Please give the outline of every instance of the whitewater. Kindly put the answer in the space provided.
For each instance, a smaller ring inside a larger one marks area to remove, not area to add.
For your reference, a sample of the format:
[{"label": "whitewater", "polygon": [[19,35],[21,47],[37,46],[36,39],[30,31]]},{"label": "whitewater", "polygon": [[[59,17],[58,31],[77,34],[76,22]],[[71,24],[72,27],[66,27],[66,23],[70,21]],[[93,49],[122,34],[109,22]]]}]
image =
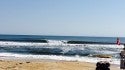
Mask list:
[{"label": "whitewater", "polygon": [[[23,42],[7,41],[0,41],[0,57],[1,59],[12,58],[29,59],[37,59],[58,60],[73,61],[90,62],[95,63],[99,61],[107,61],[111,63],[111,64],[115,64],[119,65],[120,63],[120,58],[119,54],[123,47],[124,47],[123,45],[109,44],[71,44],[67,43],[67,40],[46,40],[49,42],[45,43],[41,43],[29,42]],[[105,54],[112,55],[112,58],[105,58],[93,57],[93,55],[102,55],[100,54]]]}]

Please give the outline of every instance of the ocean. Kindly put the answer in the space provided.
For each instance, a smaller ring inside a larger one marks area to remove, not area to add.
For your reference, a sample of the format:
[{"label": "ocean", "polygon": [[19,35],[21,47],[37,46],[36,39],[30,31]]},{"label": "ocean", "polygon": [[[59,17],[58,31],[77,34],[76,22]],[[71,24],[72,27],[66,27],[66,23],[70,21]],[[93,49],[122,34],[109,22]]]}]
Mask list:
[{"label": "ocean", "polygon": [[[112,64],[120,64],[120,58],[119,54],[123,47],[124,47],[123,45],[125,42],[125,38],[123,37],[119,37],[121,44],[122,45],[117,45],[116,42],[117,37],[99,37],[81,36],[54,36],[36,35],[0,35],[0,57],[3,58],[11,58],[11,57],[15,58],[38,59],[44,59],[57,60],[74,61],[80,61],[91,62],[95,63],[99,61],[108,61]],[[109,56],[112,58],[103,58],[97,57],[101,55]]]}]

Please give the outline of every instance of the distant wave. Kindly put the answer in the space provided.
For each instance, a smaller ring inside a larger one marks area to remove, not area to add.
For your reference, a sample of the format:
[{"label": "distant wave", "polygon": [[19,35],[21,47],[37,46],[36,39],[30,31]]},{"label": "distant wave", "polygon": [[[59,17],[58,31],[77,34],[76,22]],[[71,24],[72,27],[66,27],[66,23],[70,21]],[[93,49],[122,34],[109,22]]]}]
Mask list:
[{"label": "distant wave", "polygon": [[[11,39],[12,38],[8,39],[0,39],[0,41],[5,41],[18,42],[26,42],[39,43],[48,43],[53,41],[54,43],[55,40],[51,40],[39,39],[25,38],[15,39],[17,38]],[[105,42],[91,41],[83,41],[69,40],[59,40],[58,42],[70,44],[117,44],[113,42]],[[123,44],[125,43],[120,43]],[[58,41],[56,41],[56,42],[57,42]]]},{"label": "distant wave", "polygon": [[[117,43],[105,42],[99,42],[87,41],[69,41],[66,43],[73,44],[115,44]],[[122,42],[121,44],[123,44]]]},{"label": "distant wave", "polygon": [[7,41],[20,42],[30,42],[43,43],[47,43],[47,40],[43,40],[35,39],[25,38],[21,38],[23,39],[0,39],[0,41]]}]

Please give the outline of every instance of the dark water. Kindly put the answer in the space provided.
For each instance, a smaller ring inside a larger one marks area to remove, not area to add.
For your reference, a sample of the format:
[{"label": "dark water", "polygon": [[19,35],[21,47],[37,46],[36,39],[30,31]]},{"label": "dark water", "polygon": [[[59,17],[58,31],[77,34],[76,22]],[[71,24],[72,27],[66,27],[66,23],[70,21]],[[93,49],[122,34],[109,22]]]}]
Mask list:
[{"label": "dark water", "polygon": [[[32,39],[34,43],[36,39],[36,41],[43,40],[68,40],[68,41],[72,40],[77,41],[84,41],[97,42],[105,42],[116,43],[116,41],[117,37],[95,37],[81,36],[51,36],[37,35],[0,35],[0,40],[5,41],[3,40],[8,41],[28,41],[26,40],[30,41],[28,40],[32,41]],[[125,43],[125,37],[118,37],[120,38],[120,42],[123,43]]]}]

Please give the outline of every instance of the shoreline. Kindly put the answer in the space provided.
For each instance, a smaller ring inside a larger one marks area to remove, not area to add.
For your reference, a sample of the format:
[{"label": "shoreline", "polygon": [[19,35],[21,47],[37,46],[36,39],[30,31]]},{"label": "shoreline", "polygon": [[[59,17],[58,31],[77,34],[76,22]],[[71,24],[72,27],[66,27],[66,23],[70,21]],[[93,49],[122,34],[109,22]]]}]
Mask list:
[{"label": "shoreline", "polygon": [[[1,59],[0,57],[0,70],[8,70],[6,69],[13,70],[32,70],[30,69],[35,70],[95,70],[96,66],[96,63],[85,62],[73,61],[68,61],[60,60],[62,61],[58,60],[47,60],[43,59],[45,60],[41,59],[37,60],[31,59],[33,60],[27,59]],[[119,66],[117,65],[111,64],[110,66],[110,70],[120,70]]]}]

